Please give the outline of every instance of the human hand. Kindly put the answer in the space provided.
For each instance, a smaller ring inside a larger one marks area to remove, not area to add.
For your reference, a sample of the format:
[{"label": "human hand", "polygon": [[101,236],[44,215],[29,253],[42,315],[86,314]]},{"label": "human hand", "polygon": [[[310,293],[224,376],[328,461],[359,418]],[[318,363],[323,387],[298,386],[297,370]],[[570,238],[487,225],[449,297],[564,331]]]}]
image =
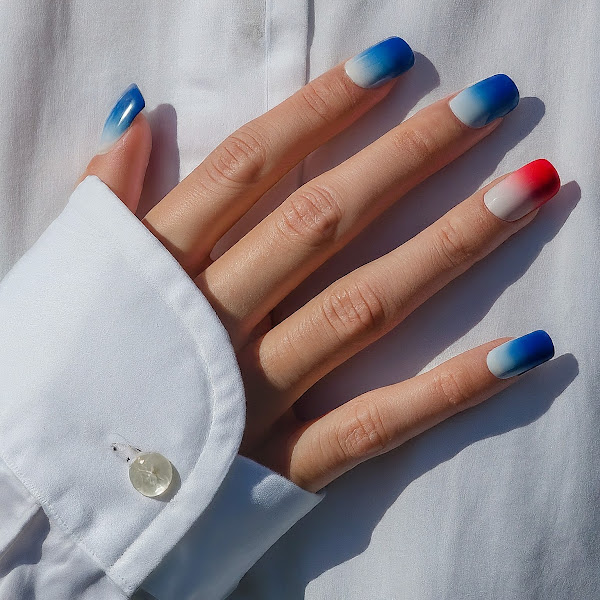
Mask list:
[{"label": "human hand", "polygon": [[[512,384],[519,374],[553,357],[554,348],[548,335],[541,330],[502,346],[511,338],[492,340],[408,380],[363,394],[320,418],[305,423],[295,416],[293,405],[305,391],[338,365],[389,331],[432,295],[533,220],[540,206],[556,194],[561,184],[554,168],[545,160],[536,161],[487,185],[395,250],[339,279],[285,320],[271,327],[269,313],[299,284],[397,199],[491,133],[518,103],[518,90],[506,75],[497,75],[426,107],[341,164],[300,187],[260,223],[214,262],[208,257],[216,243],[257,200],[303,158],[360,117],[388,94],[399,75],[413,65],[412,51],[400,38],[390,38],[317,78],[281,104],[234,132],[146,215],[142,222],[163,243],[204,293],[225,326],[236,349],[246,391],[247,423],[240,452],[285,476],[307,490],[316,491],[364,460],[388,451],[452,415],[481,402]],[[92,174],[101,178],[132,211],[137,209],[151,146],[151,135],[139,89],[130,86],[110,115],[104,130],[102,153],[95,156],[80,179]]]}]

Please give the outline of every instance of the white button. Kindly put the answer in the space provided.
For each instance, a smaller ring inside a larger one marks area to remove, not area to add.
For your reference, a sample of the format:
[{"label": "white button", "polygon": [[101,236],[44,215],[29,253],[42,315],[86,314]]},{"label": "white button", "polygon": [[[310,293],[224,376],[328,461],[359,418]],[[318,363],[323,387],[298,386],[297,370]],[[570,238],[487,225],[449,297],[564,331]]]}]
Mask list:
[{"label": "white button", "polygon": [[129,475],[131,482],[135,489],[145,496],[150,497],[155,497],[160,495],[166,491],[171,483],[173,475],[173,469],[171,463],[159,453],[151,452],[140,453],[131,464],[129,470]]}]

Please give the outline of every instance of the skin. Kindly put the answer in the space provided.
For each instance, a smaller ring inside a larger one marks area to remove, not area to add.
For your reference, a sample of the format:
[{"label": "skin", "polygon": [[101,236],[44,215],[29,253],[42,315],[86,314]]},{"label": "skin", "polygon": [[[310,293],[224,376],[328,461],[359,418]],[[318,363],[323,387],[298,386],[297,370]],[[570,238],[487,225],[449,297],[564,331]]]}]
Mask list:
[{"label": "skin", "polygon": [[[447,106],[451,96],[428,106],[338,166],[303,185],[214,263],[208,258],[216,242],[277,181],[308,154],[347,127],[386,96],[397,81],[375,89],[363,89],[353,84],[340,64],[268,112],[233,133],[145,216],[143,223],[176,258],[206,296],[228,330],[236,349],[247,393],[247,424],[240,452],[278,472],[309,491],[317,491],[359,463],[390,450],[454,414],[482,402],[512,384],[518,377],[498,380],[485,365],[488,351],[512,338],[489,341],[411,379],[366,393],[319,418],[305,423],[296,418],[293,407],[302,394],[327,373],[396,326],[418,306],[534,219],[537,210],[514,222],[501,221],[485,208],[482,195],[502,178],[472,195],[399,248],[339,279],[281,323],[271,328],[269,316],[274,307],[315,269],[344,246],[391,203],[494,131],[502,118],[481,129],[471,129],[459,121]],[[151,132],[143,111],[108,152],[94,157],[78,182],[91,173],[102,179],[133,212],[137,207],[151,148]]]}]

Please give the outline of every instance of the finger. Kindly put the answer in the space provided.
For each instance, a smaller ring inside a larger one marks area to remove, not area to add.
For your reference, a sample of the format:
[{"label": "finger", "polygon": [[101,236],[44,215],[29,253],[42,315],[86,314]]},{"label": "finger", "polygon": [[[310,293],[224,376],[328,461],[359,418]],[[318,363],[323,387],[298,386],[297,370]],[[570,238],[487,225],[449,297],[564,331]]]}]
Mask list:
[{"label": "finger", "polygon": [[[449,163],[487,135],[499,124],[499,118],[514,108],[518,100],[518,89],[506,75],[497,75],[472,86],[485,92],[485,102],[478,101],[479,113],[466,115],[464,96],[471,97],[473,88],[468,88],[450,101],[446,98],[427,107],[339,166],[307,183],[294,193],[277,209],[222,256],[200,277],[199,284],[213,302],[234,339],[243,341],[248,332],[292,290],[315,269],[336,252],[393,202],[427,177]],[[482,127],[476,128],[464,124],[453,112],[457,101],[461,118]],[[491,124],[487,124],[486,116],[495,118]]]},{"label": "finger", "polygon": [[[252,386],[258,386],[263,392],[256,395],[261,405],[255,411],[272,422],[315,382],[342,362],[394,327],[427,299],[494,249],[533,219],[539,207],[557,193],[560,183],[555,169],[548,161],[540,160],[529,164],[508,176],[498,179],[452,209],[437,221],[397,249],[341,278],[241,353],[248,376],[249,397],[253,397]],[[523,211],[533,211],[523,217]]]},{"label": "finger", "polygon": [[171,252],[191,276],[197,275],[204,260],[221,236],[271,187],[286,173],[312,151],[349,125],[387,95],[392,86],[391,80],[410,68],[415,60],[409,45],[398,37],[383,41],[347,62],[348,74],[341,64],[308,84],[284,102],[240,128],[220,145],[146,216],[145,223]]},{"label": "finger", "polygon": [[142,111],[146,103],[138,87],[133,83],[125,91],[113,107],[105,123],[98,152],[92,159],[77,182],[78,185],[87,175],[97,175],[134,213],[138,205],[152,144],[150,127]]},{"label": "finger", "polygon": [[304,427],[286,442],[285,451],[268,449],[263,459],[268,466],[274,467],[302,487],[311,491],[317,491],[342,474],[365,460],[389,451],[453,415],[480,403],[514,383],[519,375],[551,359],[555,353],[551,338],[546,332],[539,330],[516,339],[502,338],[465,352],[412,379],[363,394]]}]

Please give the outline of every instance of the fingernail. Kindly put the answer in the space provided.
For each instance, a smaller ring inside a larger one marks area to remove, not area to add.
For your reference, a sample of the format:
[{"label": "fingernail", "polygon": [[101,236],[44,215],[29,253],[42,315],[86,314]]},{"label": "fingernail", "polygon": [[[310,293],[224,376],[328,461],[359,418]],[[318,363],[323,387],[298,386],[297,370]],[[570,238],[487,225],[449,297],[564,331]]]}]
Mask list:
[{"label": "fingernail", "polygon": [[145,101],[137,85],[131,83],[117,101],[107,118],[102,132],[98,154],[105,153],[123,134],[128,128],[137,114],[145,107]]},{"label": "fingernail", "polygon": [[554,355],[554,346],[549,334],[542,330],[538,330],[509,341],[491,350],[487,356],[487,365],[492,374],[499,378],[504,379],[519,375],[551,359]]},{"label": "fingernail", "polygon": [[496,216],[506,221],[514,221],[519,219],[542,205],[556,195],[560,188],[560,178],[554,166],[548,161],[544,159],[539,159],[527,164],[511,174],[485,193],[484,202],[487,208]]},{"label": "fingernail", "polygon": [[402,39],[398,37],[390,37],[365,50],[347,61],[345,65],[345,70],[347,74],[354,83],[363,88],[370,88],[377,87],[400,75],[412,67],[415,60],[413,52],[409,45]]},{"label": "fingernail", "polygon": [[463,90],[449,102],[449,106],[457,118],[469,127],[480,128],[488,124],[498,118],[506,115],[516,107],[519,101],[519,92],[517,87],[510,77],[504,74],[497,74],[481,81]]}]

